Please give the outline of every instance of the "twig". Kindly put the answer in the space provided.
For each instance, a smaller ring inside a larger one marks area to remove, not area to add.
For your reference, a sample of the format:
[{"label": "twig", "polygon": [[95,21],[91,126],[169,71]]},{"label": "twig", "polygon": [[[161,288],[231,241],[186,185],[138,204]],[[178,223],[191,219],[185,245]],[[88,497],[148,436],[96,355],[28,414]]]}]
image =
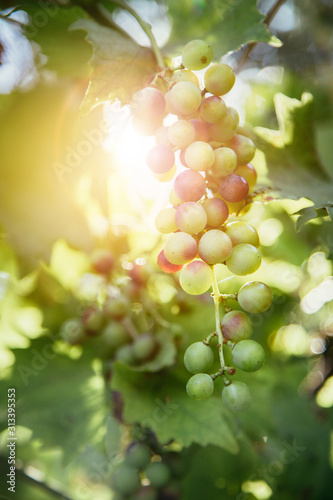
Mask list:
[{"label": "twig", "polygon": [[74,500],[69,497],[61,492],[58,491],[54,489],[44,482],[38,480],[32,477],[19,468],[17,468],[16,471],[17,475],[20,475],[24,481],[33,485],[55,497],[62,500]]},{"label": "twig", "polygon": [[221,372],[223,373],[225,365],[223,350],[224,337],[221,328],[220,307],[221,295],[218,286],[214,266],[212,266],[213,276],[213,284],[212,282],[213,290],[213,294],[215,310],[216,329],[216,333],[218,338],[218,346],[220,361],[221,368]]}]

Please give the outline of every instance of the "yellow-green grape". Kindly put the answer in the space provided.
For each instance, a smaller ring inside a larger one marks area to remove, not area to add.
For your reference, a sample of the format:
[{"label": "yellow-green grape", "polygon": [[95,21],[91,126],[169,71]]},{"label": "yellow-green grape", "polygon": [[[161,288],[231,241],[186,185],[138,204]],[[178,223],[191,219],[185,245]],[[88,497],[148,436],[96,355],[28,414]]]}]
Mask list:
[{"label": "yellow-green grape", "polygon": [[220,97],[214,96],[209,96],[202,101],[200,108],[200,114],[203,120],[211,124],[220,122],[225,116],[227,112],[227,108],[225,102]]},{"label": "yellow-green grape", "polygon": [[112,478],[112,486],[115,491],[124,495],[129,495],[135,492],[140,486],[140,482],[139,473],[133,468],[123,463],[117,467],[113,473]]},{"label": "yellow-green grape", "polygon": [[231,255],[232,251],[232,243],[229,237],[226,233],[221,230],[214,229],[206,232],[201,238],[198,245],[199,254],[202,260],[204,260],[207,264],[212,265],[225,262],[227,258]]},{"label": "yellow-green grape", "polygon": [[205,73],[204,79],[205,87],[209,92],[217,96],[223,95],[229,92],[233,86],[235,82],[235,74],[231,67],[222,63],[211,65]]},{"label": "yellow-green grape", "polygon": [[200,70],[205,68],[212,62],[213,56],[213,52],[211,46],[206,42],[202,40],[191,40],[184,48],[182,54],[182,64],[187,68],[191,70]]},{"label": "yellow-green grape", "polygon": [[211,267],[206,263],[200,260],[195,260],[185,266],[182,270],[180,274],[180,284],[183,290],[189,294],[194,295],[199,295],[205,293],[210,287],[212,283],[213,279],[213,273]]},{"label": "yellow-green grape", "polygon": [[214,161],[214,151],[211,146],[207,143],[202,141],[195,141],[186,148],[185,155],[185,160],[187,165],[191,170],[200,171],[205,171],[209,169],[212,165]]},{"label": "yellow-green grape", "polygon": [[196,75],[192,71],[184,69],[180,69],[182,70],[176,70],[173,74],[171,78],[172,81],[176,83],[187,81],[191,82],[199,87],[199,81]]},{"label": "yellow-green grape", "polygon": [[249,224],[245,222],[241,221],[237,221],[226,224],[226,233],[230,238],[232,242],[233,246],[245,243],[258,247],[260,243],[258,234],[255,228]]},{"label": "yellow-green grape", "polygon": [[176,171],[176,165],[174,165],[168,172],[160,174],[154,173],[151,174],[159,181],[162,182],[168,182],[174,178]]},{"label": "yellow-green grape", "polygon": [[201,232],[205,228],[207,221],[207,216],[205,211],[202,205],[196,202],[186,202],[177,208],[175,216],[175,220],[177,228],[181,231],[191,234],[195,234]]},{"label": "yellow-green grape", "polygon": [[241,135],[235,134],[231,140],[229,141],[228,146],[234,150],[237,156],[237,165],[244,165],[248,163],[253,159],[255,152],[256,148],[254,142],[249,138],[245,136]]},{"label": "yellow-green grape", "polygon": [[199,373],[192,376],[189,380],[187,384],[186,389],[188,396],[193,399],[202,400],[208,399],[213,393],[214,389],[214,383],[210,375],[203,373]]},{"label": "yellow-green grape", "polygon": [[212,365],[214,360],[214,355],[212,349],[208,346],[201,342],[195,342],[189,346],[185,352],[184,357],[184,364],[187,370],[192,374],[200,373],[208,371]]},{"label": "yellow-green grape", "polygon": [[86,333],[83,321],[80,318],[74,317],[65,321],[62,325],[60,331],[60,337],[67,342],[72,345],[82,343],[85,339]]},{"label": "yellow-green grape", "polygon": [[165,463],[161,462],[153,462],[149,464],[145,471],[145,473],[150,482],[151,486],[157,488],[161,488],[170,482],[170,473],[169,469]]},{"label": "yellow-green grape", "polygon": [[236,131],[239,124],[239,115],[237,111],[233,107],[228,107],[227,112],[223,120],[217,123],[210,126],[209,131],[212,140],[220,142],[225,142],[230,140],[234,135]]},{"label": "yellow-green grape", "polygon": [[184,81],[175,84],[172,88],[170,92],[170,101],[172,105],[178,114],[185,115],[190,115],[199,109],[202,99],[201,92],[197,85],[191,82]]},{"label": "yellow-green grape", "polygon": [[112,351],[129,342],[130,341],[130,337],[128,333],[122,325],[118,322],[112,321],[102,330],[101,337],[101,342],[108,348]]},{"label": "yellow-green grape", "polygon": [[247,385],[240,381],[236,381],[225,387],[222,392],[222,401],[225,406],[234,412],[241,412],[247,410],[251,404],[252,398],[250,391]]},{"label": "yellow-green grape", "polygon": [[232,252],[230,256],[226,261],[226,264],[229,270],[234,274],[242,276],[253,273],[260,267],[261,263],[261,255],[258,249],[252,245],[248,244],[239,244],[233,248]]},{"label": "yellow-green grape", "polygon": [[214,176],[220,177],[224,177],[232,173],[235,169],[237,165],[237,156],[233,149],[226,147],[220,147],[214,150],[214,161],[212,166],[211,171]]},{"label": "yellow-green grape", "polygon": [[207,216],[207,225],[211,227],[220,227],[228,218],[229,214],[229,210],[226,202],[219,198],[211,198],[205,200],[202,204]]},{"label": "yellow-green grape", "polygon": [[241,307],[246,311],[252,313],[259,313],[265,311],[272,304],[273,296],[272,292],[269,286],[261,282],[253,281],[254,282],[249,282],[242,286],[238,293],[238,301]]},{"label": "yellow-green grape", "polygon": [[243,340],[234,346],[232,353],[232,359],[235,366],[240,369],[247,372],[254,372],[260,369],[263,365],[265,358],[265,354],[264,350],[260,344],[252,340]]},{"label": "yellow-green grape", "polygon": [[167,260],[173,264],[180,265],[184,264],[191,261],[195,257],[197,253],[197,243],[194,238],[190,235],[184,232],[179,232],[171,234],[165,244],[164,251],[165,256]]},{"label": "yellow-green grape", "polygon": [[256,185],[257,179],[257,173],[254,167],[249,163],[250,164],[238,166],[237,168],[236,168],[234,173],[244,178],[247,182],[250,190]]},{"label": "yellow-green grape", "polygon": [[[171,90],[167,91],[164,96],[165,97],[166,107],[166,113],[168,114],[172,114],[177,115],[177,112],[173,105],[171,101]],[[155,134],[156,136],[156,133]]]},{"label": "yellow-green grape", "polygon": [[178,228],[175,219],[176,213],[176,209],[174,208],[165,208],[160,211],[157,216],[155,220],[155,225],[158,231],[162,233],[163,234],[167,234],[175,232]]},{"label": "yellow-green grape", "polygon": [[177,207],[183,203],[183,202],[176,194],[173,188],[170,192],[169,196],[169,200],[170,204],[174,207]]},{"label": "yellow-green grape", "polygon": [[168,137],[171,143],[177,148],[183,148],[187,147],[191,143],[192,143],[195,137],[195,130],[192,124],[185,120],[179,120],[172,124],[168,129]]}]

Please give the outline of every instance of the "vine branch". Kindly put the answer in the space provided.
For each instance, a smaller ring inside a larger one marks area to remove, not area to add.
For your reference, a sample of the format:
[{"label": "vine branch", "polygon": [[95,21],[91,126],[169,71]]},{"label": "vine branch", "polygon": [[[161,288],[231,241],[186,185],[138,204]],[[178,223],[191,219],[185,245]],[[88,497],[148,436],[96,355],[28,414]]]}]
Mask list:
[{"label": "vine branch", "polygon": [[213,276],[213,282],[212,282],[215,313],[216,328],[216,332],[218,339],[218,346],[220,361],[221,368],[221,372],[224,372],[225,364],[223,350],[224,337],[221,329],[220,306],[221,296],[218,285],[216,277],[215,268],[216,267],[212,266]]}]

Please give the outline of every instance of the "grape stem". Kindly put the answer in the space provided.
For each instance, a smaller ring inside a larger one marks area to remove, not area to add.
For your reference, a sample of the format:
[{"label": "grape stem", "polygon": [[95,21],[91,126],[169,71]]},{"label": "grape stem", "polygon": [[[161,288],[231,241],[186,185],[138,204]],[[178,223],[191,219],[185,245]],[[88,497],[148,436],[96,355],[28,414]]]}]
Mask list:
[{"label": "grape stem", "polygon": [[212,266],[213,276],[212,286],[213,288],[213,294],[215,310],[216,332],[218,339],[218,346],[220,360],[221,370],[223,373],[225,365],[223,350],[224,337],[221,329],[220,306],[221,296],[218,285],[216,277],[215,268],[216,267]]},{"label": "grape stem", "polygon": [[214,331],[210,333],[203,341],[204,344],[208,346],[213,338],[217,335],[215,331]]}]

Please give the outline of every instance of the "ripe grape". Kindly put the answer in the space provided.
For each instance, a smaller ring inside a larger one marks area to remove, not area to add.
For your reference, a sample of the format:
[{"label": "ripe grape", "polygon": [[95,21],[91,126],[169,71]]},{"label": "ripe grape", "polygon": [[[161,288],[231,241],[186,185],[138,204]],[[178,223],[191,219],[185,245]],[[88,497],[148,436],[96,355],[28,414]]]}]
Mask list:
[{"label": "ripe grape", "polygon": [[190,235],[184,232],[179,232],[171,234],[165,244],[164,251],[165,256],[167,260],[173,264],[180,265],[184,264],[191,261],[195,257],[197,253],[197,243],[194,238]]},{"label": "ripe grape", "polygon": [[168,137],[171,143],[177,148],[186,148],[189,144],[193,142],[195,135],[195,130],[192,124],[185,120],[179,120],[172,124],[168,129]]},{"label": "ripe grape", "polygon": [[110,274],[114,267],[115,260],[113,255],[108,249],[104,249],[95,249],[91,257],[91,261],[93,269],[98,273],[103,274]]},{"label": "ripe grape", "polygon": [[250,391],[247,385],[240,381],[236,381],[225,387],[222,391],[222,401],[225,406],[234,412],[241,412],[247,410],[251,404],[252,398]]},{"label": "ripe grape", "polygon": [[175,84],[172,88],[170,92],[170,101],[172,105],[178,114],[183,115],[190,115],[196,111],[197,111],[200,106],[202,99],[201,92],[197,85],[191,82],[184,81]]},{"label": "ripe grape", "polygon": [[155,136],[155,140],[157,145],[164,145],[172,148],[172,145],[168,137],[168,127],[160,126],[156,131]]},{"label": "ripe grape", "polygon": [[254,167],[249,163],[250,164],[238,166],[235,170],[235,174],[239,175],[244,178],[247,182],[250,190],[256,185],[257,179],[257,173]]},{"label": "ripe grape", "polygon": [[154,358],[156,354],[160,348],[160,346],[157,340],[153,335],[149,334],[143,334],[136,338],[133,344],[133,354],[135,359],[140,362],[148,361]]},{"label": "ripe grape", "polygon": [[160,174],[153,173],[153,176],[160,182],[167,182],[173,179],[174,176],[176,172],[176,165],[174,165],[168,172]]},{"label": "ripe grape", "polygon": [[209,132],[212,140],[220,142],[225,142],[230,140],[234,135],[236,131],[239,124],[239,115],[237,111],[233,107],[228,107],[227,112],[224,118],[218,123],[210,125]]},{"label": "ripe grape", "polygon": [[165,208],[160,211],[156,217],[155,221],[155,225],[158,231],[162,233],[163,234],[168,234],[177,231],[177,226],[175,218],[176,214],[176,209],[174,208]]},{"label": "ripe grape", "polygon": [[110,318],[119,319],[125,315],[130,309],[130,303],[128,299],[123,295],[113,297],[108,297],[105,302],[103,308],[104,313]]},{"label": "ripe grape", "polygon": [[229,92],[233,86],[235,82],[235,76],[234,72],[231,67],[225,64],[220,63],[212,65],[205,73],[204,79],[205,87],[209,92],[217,96],[223,95]]},{"label": "ripe grape", "polygon": [[208,142],[209,140],[209,134],[207,125],[203,120],[197,118],[189,120],[190,122],[193,126],[195,130],[195,136],[194,140],[197,141],[201,141]]},{"label": "ripe grape", "polygon": [[202,40],[191,40],[184,48],[182,54],[182,64],[190,70],[200,70],[205,68],[212,62],[213,56],[213,52],[211,46],[206,42]]},{"label": "ripe grape", "polygon": [[173,105],[171,101],[171,90],[170,90],[166,92],[164,96],[165,97],[166,107],[166,113],[169,114],[177,115],[177,112]]},{"label": "ripe grape", "polygon": [[233,310],[224,315],[221,323],[222,329],[223,334],[226,339],[234,342],[238,342],[241,340],[247,339],[251,337],[253,329],[251,320],[246,314],[241,311]]},{"label": "ripe grape", "polygon": [[223,199],[227,201],[232,203],[236,203],[245,200],[247,196],[249,191],[249,187],[245,179],[235,174],[231,174],[221,179],[219,187],[219,191]]},{"label": "ripe grape", "polygon": [[179,70],[176,70],[173,74],[171,78],[172,81],[176,83],[186,81],[191,82],[199,87],[199,81],[196,75],[196,74],[189,70],[183,69]]},{"label": "ripe grape", "polygon": [[212,166],[211,171],[214,176],[220,177],[224,177],[232,173],[236,167],[237,163],[237,157],[235,152],[231,148],[227,147],[219,147],[214,150],[214,161]]},{"label": "ripe grape", "polygon": [[245,136],[241,135],[235,134],[228,144],[228,147],[232,148],[235,152],[237,156],[237,165],[244,165],[248,163],[253,159],[255,152],[255,145],[251,139]]},{"label": "ripe grape", "polygon": [[101,334],[101,340],[106,347],[112,351],[129,342],[130,338],[128,333],[125,329],[120,323],[113,321],[108,324],[103,330]]},{"label": "ripe grape", "polygon": [[151,87],[147,87],[143,89],[136,92],[133,96],[131,102],[131,109],[134,117],[140,119],[144,118],[146,122],[152,121],[153,122],[163,117],[165,110],[165,99],[161,91],[155,88]]},{"label": "ripe grape", "polygon": [[234,274],[242,276],[253,273],[260,267],[261,263],[261,255],[258,249],[252,245],[246,244],[239,244],[233,248],[232,252],[230,256],[226,261],[226,264],[229,270]]},{"label": "ripe grape", "polygon": [[252,340],[243,340],[234,346],[232,353],[232,358],[234,365],[244,371],[249,372],[253,372],[259,370],[262,366],[264,362],[265,358],[265,354],[264,350],[260,344]]},{"label": "ripe grape", "polygon": [[238,293],[238,301],[241,307],[246,311],[252,313],[259,313],[264,311],[270,307],[273,299],[273,295],[271,289],[266,284],[256,281],[252,281],[254,282],[249,282],[242,286]]},{"label": "ripe grape", "polygon": [[227,108],[224,100],[219,97],[215,96],[209,96],[202,101],[200,108],[200,114],[203,119],[208,123],[212,124],[220,122],[225,116],[227,112]]},{"label": "ripe grape", "polygon": [[117,467],[113,473],[112,480],[112,486],[115,491],[124,495],[129,495],[135,492],[140,486],[140,480],[139,475],[137,471],[131,467],[123,463]]},{"label": "ripe grape", "polygon": [[260,245],[258,234],[255,228],[249,224],[242,221],[237,221],[226,224],[226,233],[230,238],[232,242],[233,246],[235,246],[244,243],[250,244],[256,247]]},{"label": "ripe grape", "polygon": [[195,234],[201,232],[205,228],[207,221],[207,216],[205,211],[202,205],[196,202],[186,202],[177,208],[175,217],[175,221],[177,226],[180,231],[191,234]]},{"label": "ripe grape", "polygon": [[218,263],[223,263],[230,255],[232,251],[232,243],[228,235],[224,232],[220,230],[214,229],[206,232],[201,238],[198,245],[198,249],[201,259],[208,263],[210,265],[214,265]]},{"label": "ripe grape", "polygon": [[169,201],[170,203],[173,207],[177,207],[182,204],[182,200],[177,196],[174,190],[175,189],[171,189],[169,197]]},{"label": "ripe grape", "polygon": [[60,337],[65,341],[72,345],[80,344],[85,340],[86,334],[83,321],[80,318],[74,317],[67,320],[61,325],[60,332]]},{"label": "ripe grape", "polygon": [[180,276],[180,284],[183,290],[189,294],[194,295],[199,295],[205,293],[210,287],[212,283],[213,278],[213,274],[212,270],[208,264],[200,260],[195,260],[185,266],[182,270]]},{"label": "ripe grape", "polygon": [[228,218],[229,214],[229,210],[226,202],[219,198],[212,198],[204,200],[202,204],[207,216],[207,225],[211,227],[218,227],[222,225]]},{"label": "ripe grape", "polygon": [[162,462],[153,462],[146,468],[145,473],[150,482],[151,486],[156,488],[160,488],[164,486],[169,482],[170,478],[170,472],[167,466]]},{"label": "ripe grape", "polygon": [[148,466],[151,460],[151,454],[149,448],[141,442],[132,442],[127,448],[125,454],[125,462],[130,466],[140,470]]},{"label": "ripe grape", "polygon": [[157,145],[150,149],[147,155],[147,163],[149,168],[155,173],[159,174],[163,174],[171,170],[174,165],[175,161],[175,157],[174,153],[168,146],[164,145]]},{"label": "ripe grape", "polygon": [[174,189],[175,193],[181,200],[185,202],[190,201],[198,201],[204,196],[206,187],[204,179],[200,173],[192,170],[188,170],[183,172],[182,172],[175,178],[174,185]]},{"label": "ripe grape", "polygon": [[187,383],[186,387],[186,391],[189,397],[193,399],[202,400],[208,399],[213,393],[214,389],[214,383],[212,379],[209,374],[203,373],[197,373],[190,378]]},{"label": "ripe grape", "polygon": [[177,265],[173,264],[166,259],[163,248],[158,255],[157,259],[157,263],[160,269],[166,273],[171,274],[180,271],[183,267],[183,265]]},{"label": "ripe grape", "polygon": [[214,151],[211,146],[207,143],[202,141],[195,141],[186,148],[185,155],[185,161],[187,166],[191,169],[197,171],[205,171],[211,167],[214,161]]},{"label": "ripe grape", "polygon": [[195,342],[189,346],[185,352],[184,357],[184,364],[187,370],[192,374],[200,373],[205,372],[212,366],[214,359],[214,355],[212,349],[208,346],[201,342]]}]

